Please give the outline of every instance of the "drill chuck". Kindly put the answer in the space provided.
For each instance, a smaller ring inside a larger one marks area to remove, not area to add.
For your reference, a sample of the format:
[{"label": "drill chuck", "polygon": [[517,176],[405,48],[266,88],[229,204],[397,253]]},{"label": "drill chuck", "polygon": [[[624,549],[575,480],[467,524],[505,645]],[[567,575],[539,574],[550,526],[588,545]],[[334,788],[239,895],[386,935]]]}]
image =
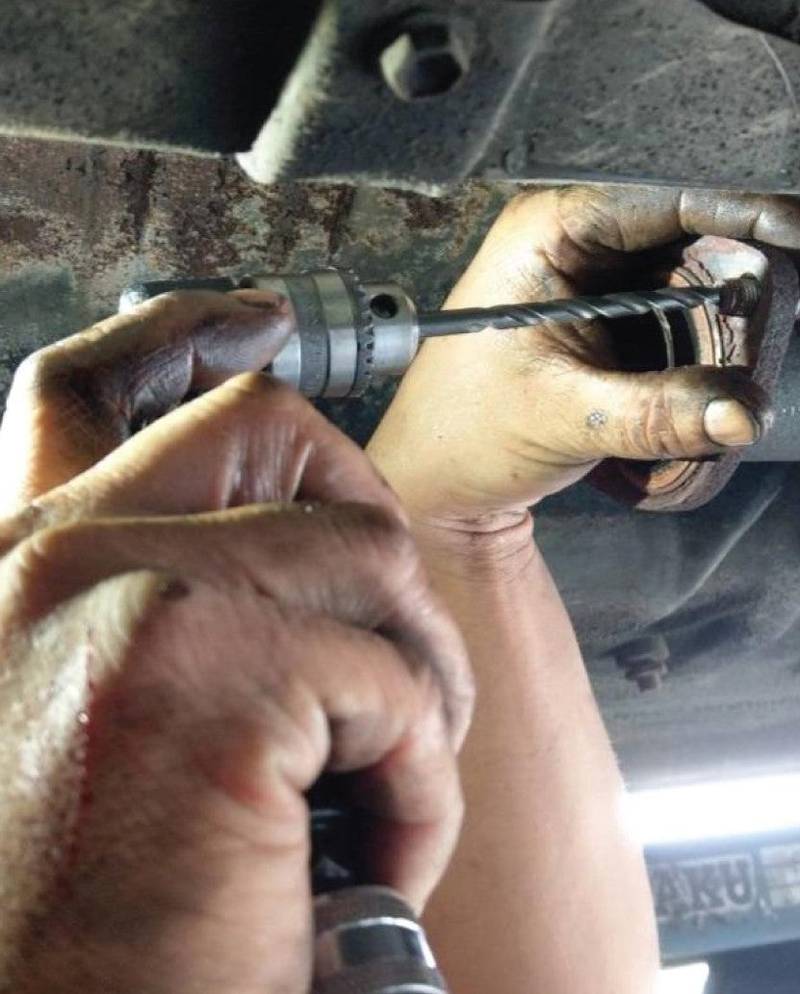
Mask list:
[{"label": "drill chuck", "polygon": [[241,288],[270,290],[289,299],[294,309],[297,329],[271,364],[272,374],[310,397],[338,398],[363,394],[374,378],[403,375],[413,359],[419,346],[419,327],[415,305],[403,289],[393,282],[362,282],[346,271],[328,269],[296,274],[265,274],[250,276],[238,281],[226,278],[143,282],[129,286],[121,296],[119,312],[126,312],[158,294],[175,290],[209,289],[223,292]]}]

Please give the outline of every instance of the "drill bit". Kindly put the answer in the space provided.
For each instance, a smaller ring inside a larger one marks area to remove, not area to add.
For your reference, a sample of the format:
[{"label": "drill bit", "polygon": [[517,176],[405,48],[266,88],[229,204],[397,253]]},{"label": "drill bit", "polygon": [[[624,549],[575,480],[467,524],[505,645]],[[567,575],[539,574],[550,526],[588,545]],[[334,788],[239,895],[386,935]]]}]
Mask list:
[{"label": "drill bit", "polygon": [[420,338],[479,332],[487,328],[508,329],[532,326],[544,322],[570,323],[579,320],[613,319],[678,310],[683,311],[710,304],[715,305],[720,313],[733,316],[748,316],[754,311],[759,299],[761,287],[756,276],[747,274],[717,286],[671,287],[649,291],[620,292],[599,296],[585,296],[544,302],[480,308],[471,308],[419,313]]}]

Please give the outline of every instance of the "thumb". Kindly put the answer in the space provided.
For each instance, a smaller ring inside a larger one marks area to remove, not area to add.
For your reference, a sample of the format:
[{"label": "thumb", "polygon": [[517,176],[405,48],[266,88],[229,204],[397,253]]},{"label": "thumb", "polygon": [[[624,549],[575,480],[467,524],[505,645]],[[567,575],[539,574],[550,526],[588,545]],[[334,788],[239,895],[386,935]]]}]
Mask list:
[{"label": "thumb", "polygon": [[715,454],[755,443],[768,429],[772,419],[769,398],[763,389],[753,382],[744,367],[687,366],[662,371],[636,374],[602,371],[592,372],[581,390],[582,411],[586,411],[582,428],[585,456],[598,458],[651,459],[693,458]]}]

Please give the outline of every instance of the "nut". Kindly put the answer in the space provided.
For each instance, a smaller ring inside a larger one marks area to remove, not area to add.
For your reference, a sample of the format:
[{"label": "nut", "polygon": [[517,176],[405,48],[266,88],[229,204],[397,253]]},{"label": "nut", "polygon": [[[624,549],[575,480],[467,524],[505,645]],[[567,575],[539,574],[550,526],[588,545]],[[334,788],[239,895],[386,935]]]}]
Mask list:
[{"label": "nut", "polygon": [[445,21],[420,18],[404,22],[394,38],[381,52],[379,61],[384,80],[397,97],[408,102],[437,97],[449,92],[462,80],[469,68],[470,52],[466,34],[457,24]]}]

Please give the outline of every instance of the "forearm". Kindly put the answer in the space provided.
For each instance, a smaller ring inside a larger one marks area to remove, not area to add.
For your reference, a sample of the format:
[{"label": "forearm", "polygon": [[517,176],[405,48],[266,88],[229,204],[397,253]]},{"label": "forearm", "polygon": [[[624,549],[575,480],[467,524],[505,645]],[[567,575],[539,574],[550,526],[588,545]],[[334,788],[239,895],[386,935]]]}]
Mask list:
[{"label": "forearm", "polygon": [[529,535],[529,524],[521,520],[503,535],[472,535],[466,544],[450,533],[443,544],[440,531],[420,530],[420,538],[434,582],[458,620],[467,642],[477,681],[477,710],[461,763],[468,812],[457,854],[427,913],[432,939],[456,994],[516,994],[520,991],[551,994],[644,994],[652,989],[657,966],[657,947],[651,899],[640,850],[626,834],[619,815],[624,788],[595,702],[569,620],[544,562]]}]

